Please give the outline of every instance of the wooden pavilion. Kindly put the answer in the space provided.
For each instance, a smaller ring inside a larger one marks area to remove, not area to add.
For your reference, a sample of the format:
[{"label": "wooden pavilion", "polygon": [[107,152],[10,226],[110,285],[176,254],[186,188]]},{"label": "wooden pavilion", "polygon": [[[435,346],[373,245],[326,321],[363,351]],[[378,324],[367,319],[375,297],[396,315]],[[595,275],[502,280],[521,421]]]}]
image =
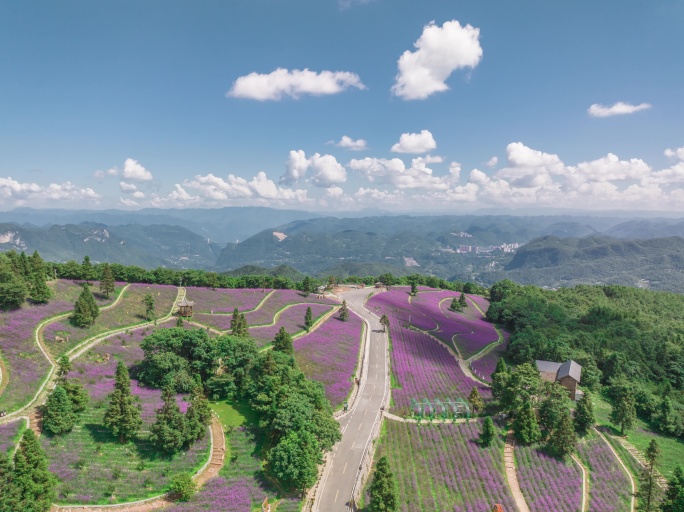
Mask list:
[{"label": "wooden pavilion", "polygon": [[185,297],[179,302],[177,303],[179,310],[179,316],[186,317],[191,317],[193,313],[194,302],[188,301]]}]

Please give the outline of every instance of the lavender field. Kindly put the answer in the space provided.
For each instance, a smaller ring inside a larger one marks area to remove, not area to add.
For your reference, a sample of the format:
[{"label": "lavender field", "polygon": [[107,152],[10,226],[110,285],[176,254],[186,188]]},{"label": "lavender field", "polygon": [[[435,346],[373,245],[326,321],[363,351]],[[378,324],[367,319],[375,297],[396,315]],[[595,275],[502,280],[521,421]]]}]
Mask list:
[{"label": "lavender field", "polygon": [[482,449],[478,440],[482,423],[474,420],[467,424],[451,424],[419,425],[386,420],[382,440],[376,453],[376,459],[384,455],[389,457],[391,466],[396,475],[398,483],[399,507],[400,512],[433,512],[439,510],[447,510],[457,512],[490,512],[495,503],[500,503],[506,511],[517,510],[504,477],[503,442],[498,435],[490,447]]},{"label": "lavender field", "polygon": [[326,396],[330,401],[334,409],[340,406],[350,393],[352,386],[352,378],[356,369],[363,324],[362,320],[351,311],[349,318],[345,323],[334,316],[329,319],[315,331],[299,338],[294,341],[295,357],[299,366],[307,377],[323,383],[325,387]]},{"label": "lavender field", "polygon": [[572,461],[561,461],[544,453],[538,446],[527,446],[515,445],[515,454],[518,477],[521,489],[531,512],[546,512],[552,510],[558,512],[580,512],[582,503],[582,474],[580,468]]},{"label": "lavender field", "polygon": [[630,510],[631,492],[630,482],[621,465],[604,440],[594,434],[584,438],[578,445],[579,457],[589,470],[590,474],[590,492],[589,509],[610,512],[625,512]]},{"label": "lavender field", "polygon": [[0,424],[0,453],[10,454],[14,449],[20,433],[24,430],[26,424],[25,419],[21,418],[4,424]]},{"label": "lavender field", "polygon": [[[260,505],[267,496],[270,503],[277,502],[275,490],[268,485],[263,477],[262,463],[256,454],[256,446],[260,441],[254,431],[244,426],[238,426],[228,436],[227,443],[230,448],[231,459],[220,471],[219,476],[207,482],[192,498],[189,502],[165,508],[163,512],[197,512],[201,511],[248,512],[252,510],[260,510]],[[283,497],[277,507],[278,512],[299,512],[301,505],[300,500],[295,497]]]},{"label": "lavender field", "polygon": [[393,412],[407,416],[410,412],[410,402],[412,398],[421,399],[445,399],[466,398],[475,386],[487,400],[491,395],[489,388],[465,375],[448,349],[426,334],[398,326],[390,328],[392,339],[392,351],[391,355],[392,371],[399,388],[392,391],[393,405]]},{"label": "lavender field", "polygon": [[[152,293],[155,300],[155,313],[158,318],[164,317],[171,311],[177,296],[177,288],[173,286],[162,285],[132,284],[125,292],[119,303],[110,309],[102,310],[99,316],[93,325],[87,328],[80,328],[72,326],[67,319],[56,321],[46,326],[43,332],[44,344],[55,358],[69,350],[82,341],[115,328],[135,325],[146,321],[145,314],[145,308],[142,301],[145,294]],[[68,336],[70,341],[57,341],[58,336],[63,338]]]},{"label": "lavender field", "polygon": [[194,313],[210,313],[218,314],[222,313],[231,314],[236,306],[240,312],[246,312],[255,309],[268,295],[273,290],[267,289],[224,289],[218,288],[214,290],[210,288],[194,287],[186,287],[186,296],[188,300],[194,302]]},{"label": "lavender field", "polygon": [[488,352],[470,363],[470,367],[475,375],[487,382],[491,382],[491,376],[495,369],[499,359],[505,355],[507,350],[509,334],[504,332],[504,341],[488,351]]},{"label": "lavender field", "polygon": [[292,304],[306,303],[311,304],[315,303],[336,305],[338,303],[328,298],[317,298],[317,294],[310,294],[307,296],[302,292],[295,290],[275,290],[261,306],[258,310],[253,311],[246,313],[246,318],[248,325],[253,326],[271,324],[276,314],[285,307]]},{"label": "lavender field", "polygon": [[304,321],[307,308],[311,307],[313,319],[316,321],[323,316],[332,310],[332,306],[321,304],[296,304],[288,307],[280,313],[274,325],[268,326],[255,326],[249,328],[249,334],[256,342],[258,346],[262,347],[272,343],[280,328],[284,327],[287,332],[292,335],[305,332],[305,325]]},{"label": "lavender field", "polygon": [[[95,346],[82,357],[74,361],[74,369],[68,376],[83,384],[91,397],[88,407],[71,433],[58,437],[41,436],[41,442],[50,462],[50,470],[59,478],[58,499],[59,503],[81,503],[88,504],[132,501],[162,492],[168,485],[173,475],[178,472],[198,470],[207,458],[209,449],[209,435],[170,459],[159,454],[148,441],[148,428],[154,422],[155,410],[161,406],[161,391],[140,386],[135,379],[131,379],[131,389],[140,406],[143,423],[140,439],[121,445],[102,424],[108,395],[114,388],[114,376],[117,360],[122,360],[130,367],[143,358],[140,342],[152,332],[153,327],[131,330],[129,334],[116,335]],[[178,394],[177,401],[182,411],[187,410],[188,403]],[[157,328],[171,327],[175,324],[172,320]],[[108,362],[105,353],[110,355]]]}]

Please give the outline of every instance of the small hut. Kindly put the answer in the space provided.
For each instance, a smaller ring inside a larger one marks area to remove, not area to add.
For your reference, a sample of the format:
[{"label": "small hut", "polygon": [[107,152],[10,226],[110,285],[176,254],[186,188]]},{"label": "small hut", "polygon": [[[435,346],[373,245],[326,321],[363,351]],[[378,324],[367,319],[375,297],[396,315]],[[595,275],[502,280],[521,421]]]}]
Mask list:
[{"label": "small hut", "polygon": [[179,311],[179,315],[183,317],[191,317],[193,313],[193,308],[194,302],[188,301],[185,297],[178,303]]}]

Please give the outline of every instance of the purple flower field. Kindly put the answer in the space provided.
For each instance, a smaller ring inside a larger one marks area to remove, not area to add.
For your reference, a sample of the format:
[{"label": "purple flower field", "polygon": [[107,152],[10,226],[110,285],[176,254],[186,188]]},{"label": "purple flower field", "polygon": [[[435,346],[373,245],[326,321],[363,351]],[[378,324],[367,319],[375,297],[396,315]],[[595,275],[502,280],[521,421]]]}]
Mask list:
[{"label": "purple flower field", "polygon": [[410,324],[422,330],[434,330],[438,328],[435,311],[418,305],[415,306],[409,303],[409,296],[408,289],[403,289],[393,288],[392,290],[374,295],[367,303],[367,307],[380,315],[386,314],[402,324]]},{"label": "purple flower field", "polygon": [[3,424],[0,424],[0,453],[9,453],[14,449],[16,438],[20,431],[23,431],[25,424],[25,419],[18,419],[11,422]]},{"label": "purple flower field", "polygon": [[629,480],[622,467],[604,440],[595,436],[587,437],[578,444],[578,450],[580,458],[590,471],[590,498],[589,509],[610,512],[621,512],[630,510],[631,489]]},{"label": "purple flower field", "polygon": [[392,370],[400,388],[392,391],[394,405],[393,411],[401,415],[409,415],[411,398],[422,399],[443,399],[467,398],[473,387],[477,387],[485,400],[491,397],[491,391],[484,385],[467,377],[463,372],[455,359],[446,348],[426,334],[398,326],[391,326],[392,344]]},{"label": "purple flower field", "polygon": [[271,289],[224,289],[218,288],[214,290],[210,288],[194,287],[186,287],[187,299],[195,303],[193,310],[196,313],[232,313],[236,306],[242,313],[253,309],[271,292]]},{"label": "purple flower field", "polygon": [[248,325],[252,326],[261,325],[267,325],[273,322],[276,313],[288,305],[302,303],[337,304],[335,301],[325,298],[318,299],[316,294],[309,294],[306,298],[302,292],[295,290],[276,290],[258,310],[246,313],[246,318]]},{"label": "purple flower field", "polygon": [[313,317],[315,321],[329,312],[332,308],[331,306],[322,304],[295,304],[282,311],[276,323],[272,326],[257,326],[249,328],[249,335],[256,341],[258,346],[262,347],[272,342],[282,326],[291,336],[305,330],[304,318],[306,313],[307,307],[311,307]]},{"label": "purple flower field", "polygon": [[376,458],[387,455],[398,482],[399,510],[403,512],[431,512],[439,510],[447,510],[457,512],[490,512],[494,503],[501,503],[506,511],[517,510],[504,476],[503,442],[497,435],[491,447],[481,448],[478,440],[481,428],[479,421],[462,424],[419,425],[386,420],[386,433],[376,453]]},{"label": "purple flower field", "polygon": [[467,299],[476,304],[482,312],[482,313],[486,314],[490,304],[489,300],[481,296],[477,295],[466,295]]},{"label": "purple flower field", "polygon": [[472,361],[470,365],[471,370],[480,378],[488,382],[491,382],[491,375],[496,368],[499,359],[505,355],[507,348],[509,334],[504,332],[504,342],[495,347],[481,357]]},{"label": "purple flower field", "polygon": [[[577,512],[581,511],[582,495],[582,474],[580,468],[572,461],[564,462],[545,454],[538,447],[515,445],[515,451],[520,487],[531,512],[546,512],[551,510],[559,512]],[[591,506],[591,510],[605,510],[600,508],[595,509]]]},{"label": "purple flower field", "polygon": [[363,322],[355,313],[351,312],[349,318],[345,323],[334,316],[329,319],[315,331],[298,339],[294,340],[295,356],[299,366],[307,377],[324,383],[326,394],[334,409],[340,406],[347,397],[352,387],[351,378],[356,369]]}]

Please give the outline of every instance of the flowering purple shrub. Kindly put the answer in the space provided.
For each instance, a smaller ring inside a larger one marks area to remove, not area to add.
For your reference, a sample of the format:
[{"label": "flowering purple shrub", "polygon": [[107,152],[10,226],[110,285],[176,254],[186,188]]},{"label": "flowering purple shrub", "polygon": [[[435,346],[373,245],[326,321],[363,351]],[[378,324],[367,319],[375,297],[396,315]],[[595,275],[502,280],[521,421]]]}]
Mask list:
[{"label": "flowering purple shrub", "polygon": [[527,446],[515,445],[515,454],[518,470],[518,478],[521,489],[531,512],[545,512],[551,510],[559,512],[577,512],[581,511],[582,493],[582,474],[580,469],[573,461],[565,462],[561,461],[544,453],[537,446]]},{"label": "flowering purple shrub", "polygon": [[3,379],[8,378],[7,386],[0,396],[0,410],[5,410],[11,411],[24,405],[34,396],[49,371],[50,365],[35,341],[35,330],[39,323],[45,319],[71,310],[74,304],[54,299],[47,304],[39,305],[31,305],[25,304],[21,309],[5,312],[0,312],[0,351],[6,364],[7,375],[3,375]]},{"label": "flowering purple shrub", "polygon": [[18,419],[4,424],[0,424],[0,453],[9,453],[14,449],[19,432],[24,430],[25,424],[25,419]]},{"label": "flowering purple shrub", "polygon": [[281,327],[284,327],[287,332],[292,335],[296,334],[305,330],[304,318],[306,313],[307,307],[311,307],[312,311],[312,315],[315,321],[326,314],[331,310],[332,306],[321,304],[296,304],[289,307],[282,312],[277,321],[273,326],[257,326],[249,328],[249,335],[256,341],[258,346],[264,346],[272,342]]},{"label": "flowering purple shrub", "polygon": [[302,303],[338,304],[334,301],[327,298],[317,298],[317,294],[310,294],[307,296],[302,292],[295,290],[276,290],[264,303],[258,310],[246,313],[246,318],[248,325],[252,326],[268,324],[272,323],[276,313],[288,305]]},{"label": "flowering purple shrub", "polygon": [[210,288],[196,287],[186,287],[186,296],[188,300],[194,302],[193,313],[232,313],[236,306],[241,312],[253,310],[271,291],[270,289],[224,289],[218,288],[214,290]]},{"label": "flowering purple shrub", "polygon": [[325,387],[326,395],[334,408],[340,406],[347,397],[352,387],[351,379],[357,366],[358,354],[363,322],[355,313],[351,312],[349,318],[346,322],[340,320],[335,316],[329,319],[315,331],[294,341],[295,357],[299,366],[307,377],[323,383]]},{"label": "flowering purple shrub", "polygon": [[631,497],[631,486],[628,478],[619,462],[604,440],[597,437],[587,437],[578,444],[578,450],[580,458],[590,471],[590,498],[589,509],[610,512],[629,510]]},{"label": "flowering purple shrub", "polygon": [[473,387],[477,387],[484,399],[492,397],[489,388],[465,375],[448,349],[426,334],[399,326],[394,323],[390,328],[392,339],[392,370],[400,389],[394,389],[392,393],[395,411],[399,414],[408,415],[411,399],[435,398],[444,399],[467,398]]},{"label": "flowering purple shrub", "polygon": [[399,510],[403,512],[447,510],[461,512],[490,512],[494,503],[501,503],[506,511],[517,510],[504,476],[503,443],[498,435],[490,447],[482,449],[478,440],[482,423],[476,420],[466,424],[419,425],[386,420],[386,434],[379,447],[376,458],[387,455],[398,482]]}]

